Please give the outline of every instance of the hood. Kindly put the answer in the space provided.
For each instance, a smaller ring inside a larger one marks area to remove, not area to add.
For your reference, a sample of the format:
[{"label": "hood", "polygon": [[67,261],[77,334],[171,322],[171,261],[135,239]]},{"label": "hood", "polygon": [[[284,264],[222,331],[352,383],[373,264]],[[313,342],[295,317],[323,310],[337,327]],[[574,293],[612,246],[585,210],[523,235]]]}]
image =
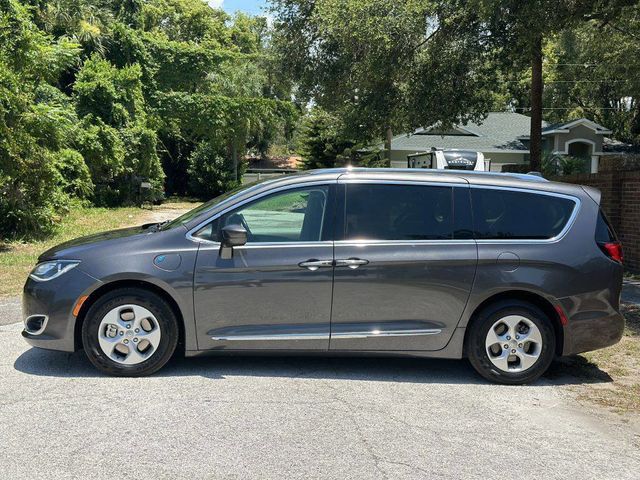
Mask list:
[{"label": "hood", "polygon": [[144,236],[152,235],[155,231],[147,229],[151,224],[109,231],[82,237],[62,243],[46,251],[39,256],[38,262],[62,258],[82,260],[83,255],[89,250],[106,244],[121,243],[126,243]]}]

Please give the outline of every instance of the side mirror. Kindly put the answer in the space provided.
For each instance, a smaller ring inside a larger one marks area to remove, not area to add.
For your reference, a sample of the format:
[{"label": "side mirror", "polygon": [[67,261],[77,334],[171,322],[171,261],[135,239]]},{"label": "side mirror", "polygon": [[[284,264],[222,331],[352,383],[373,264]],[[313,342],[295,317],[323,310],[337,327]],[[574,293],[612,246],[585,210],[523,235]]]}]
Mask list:
[{"label": "side mirror", "polygon": [[222,259],[231,259],[233,256],[233,247],[241,246],[247,244],[247,232],[245,228],[237,224],[224,226],[221,231],[221,244],[219,254]]}]

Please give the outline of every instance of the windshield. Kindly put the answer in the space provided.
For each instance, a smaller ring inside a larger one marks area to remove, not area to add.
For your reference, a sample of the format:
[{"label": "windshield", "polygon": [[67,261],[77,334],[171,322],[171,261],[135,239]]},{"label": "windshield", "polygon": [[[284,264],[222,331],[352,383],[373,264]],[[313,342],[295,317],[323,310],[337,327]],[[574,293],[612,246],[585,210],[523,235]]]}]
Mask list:
[{"label": "windshield", "polygon": [[204,212],[211,209],[217,205],[239,193],[255,187],[262,182],[251,182],[253,183],[243,185],[216,197],[204,203],[169,222],[162,226],[163,231],[178,226],[184,225]]}]

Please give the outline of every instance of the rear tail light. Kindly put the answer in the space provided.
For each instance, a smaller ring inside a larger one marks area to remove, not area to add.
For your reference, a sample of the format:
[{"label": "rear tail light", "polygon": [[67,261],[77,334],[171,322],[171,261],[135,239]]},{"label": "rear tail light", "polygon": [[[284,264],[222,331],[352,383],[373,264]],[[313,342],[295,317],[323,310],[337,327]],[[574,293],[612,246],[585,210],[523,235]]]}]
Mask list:
[{"label": "rear tail light", "polygon": [[617,241],[612,242],[598,243],[601,249],[608,257],[617,262],[623,264],[623,252],[621,243]]}]

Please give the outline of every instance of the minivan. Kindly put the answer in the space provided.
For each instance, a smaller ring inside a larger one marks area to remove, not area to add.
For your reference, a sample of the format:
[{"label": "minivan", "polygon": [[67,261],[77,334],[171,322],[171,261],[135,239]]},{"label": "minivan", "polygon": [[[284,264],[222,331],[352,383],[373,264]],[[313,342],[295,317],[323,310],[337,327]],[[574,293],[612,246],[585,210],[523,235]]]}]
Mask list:
[{"label": "minivan", "polygon": [[483,378],[510,385],[532,382],[547,370],[554,358],[609,346],[620,340],[625,323],[619,309],[623,270],[621,246],[600,208],[600,192],[593,188],[546,181],[538,176],[449,170],[347,168],[311,171],[268,180],[224,194],[171,221],[103,233],[67,242],[42,254],[23,288],[24,338],[33,346],[70,352],[82,349],[95,367],[111,375],[136,376],[153,374],[175,354],[190,356],[233,353],[357,355],[467,358]]}]

